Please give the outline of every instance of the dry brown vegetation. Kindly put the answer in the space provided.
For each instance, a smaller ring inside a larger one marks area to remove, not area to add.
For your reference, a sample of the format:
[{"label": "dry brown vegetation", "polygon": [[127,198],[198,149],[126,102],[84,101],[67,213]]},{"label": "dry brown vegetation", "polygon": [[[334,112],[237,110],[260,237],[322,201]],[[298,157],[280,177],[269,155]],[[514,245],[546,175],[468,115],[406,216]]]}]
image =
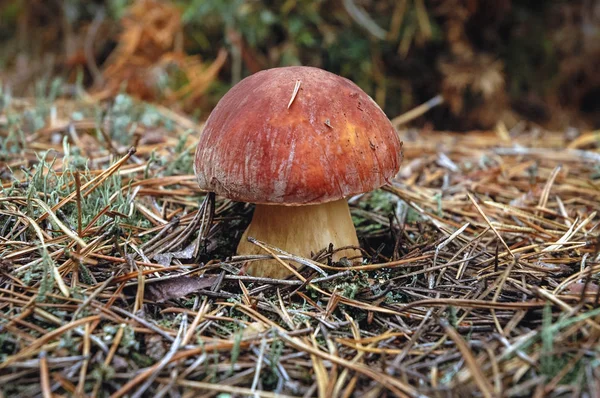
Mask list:
[{"label": "dry brown vegetation", "polygon": [[[120,96],[111,102],[53,101],[43,118],[44,103],[12,99],[0,119],[2,192],[0,196],[1,344],[0,384],[6,395],[68,394],[157,395],[174,390],[186,396],[221,393],[271,395],[268,391],[294,396],[418,395],[554,396],[598,393],[598,345],[600,334],[598,299],[600,190],[598,141],[592,133],[574,138],[521,125],[523,130],[461,134],[404,130],[405,164],[391,187],[350,200],[367,262],[357,268],[328,262],[328,250],[314,255],[322,264],[320,272],[304,267],[300,278],[277,280],[251,277],[238,272],[249,259],[233,255],[235,244],[249,219],[249,208],[200,192],[191,173],[191,157],[201,126],[160,106],[151,106]],[[299,259],[282,256],[283,260],[298,263]]]},{"label": "dry brown vegetation", "polygon": [[532,120],[546,128],[557,129],[576,127],[585,130],[600,127],[600,78],[596,71],[600,58],[600,4],[589,0],[531,2],[519,0],[343,0],[265,2],[240,0],[180,0],[176,2],[156,0],[96,0],[91,2],[29,0],[8,0],[0,4],[0,79],[19,95],[31,95],[37,81],[59,76],[71,84],[80,83],[105,95],[125,90],[135,96],[206,116],[226,89],[243,77],[266,68],[299,64],[319,67],[352,79],[377,101],[390,117],[398,116],[441,92],[447,104],[415,122],[420,126],[432,124],[438,129],[468,130],[493,128],[499,119],[510,127],[522,119]]}]

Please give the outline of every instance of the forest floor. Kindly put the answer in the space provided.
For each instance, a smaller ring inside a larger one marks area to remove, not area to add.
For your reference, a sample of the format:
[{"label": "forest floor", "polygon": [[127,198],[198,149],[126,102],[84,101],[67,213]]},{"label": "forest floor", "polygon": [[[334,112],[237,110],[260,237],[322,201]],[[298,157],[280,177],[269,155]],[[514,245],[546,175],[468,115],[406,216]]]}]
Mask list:
[{"label": "forest floor", "polygon": [[248,258],[235,256],[235,245],[251,218],[252,206],[209,195],[198,188],[191,164],[202,124],[158,105],[150,105],[121,94],[99,102],[85,95],[73,100],[54,95],[51,86],[43,98],[11,98],[7,92],[0,97],[0,391],[6,396],[74,395],[101,396],[317,396],[322,397],[437,396],[598,396],[600,392],[600,138],[597,133],[570,134],[545,131],[525,122],[513,128],[465,133],[402,130],[405,160],[393,184],[349,201],[365,257],[364,265],[351,267],[329,261],[331,253],[324,251],[314,257],[322,264],[321,273],[304,267],[299,278],[276,280],[252,277],[239,272]]}]

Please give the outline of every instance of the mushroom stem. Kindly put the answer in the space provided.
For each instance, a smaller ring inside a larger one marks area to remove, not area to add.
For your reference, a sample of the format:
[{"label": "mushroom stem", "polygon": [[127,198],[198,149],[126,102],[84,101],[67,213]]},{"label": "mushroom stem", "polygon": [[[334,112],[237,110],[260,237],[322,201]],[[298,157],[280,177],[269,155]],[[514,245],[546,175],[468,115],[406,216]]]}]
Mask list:
[{"label": "mushroom stem", "polygon": [[[243,235],[237,249],[238,254],[242,255],[259,254],[265,254],[261,248],[247,241],[249,236],[272,245],[292,254],[308,258],[315,253],[333,244],[334,249],[346,246],[358,246],[358,241],[355,229],[346,199],[316,205],[290,206],[257,204],[251,223]],[[289,271],[275,260],[262,260],[251,263],[248,269],[248,273],[254,276],[276,278],[284,278],[290,275]],[[351,258],[361,255],[360,251],[355,249],[346,249],[334,253],[332,260],[337,261],[343,257]],[[360,261],[359,257],[352,261]],[[298,267],[296,263],[291,264]]]}]

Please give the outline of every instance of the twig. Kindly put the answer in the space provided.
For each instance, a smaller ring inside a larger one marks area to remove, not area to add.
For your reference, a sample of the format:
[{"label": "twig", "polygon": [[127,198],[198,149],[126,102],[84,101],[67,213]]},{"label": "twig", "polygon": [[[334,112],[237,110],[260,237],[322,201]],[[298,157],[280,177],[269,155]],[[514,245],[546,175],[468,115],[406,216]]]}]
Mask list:
[{"label": "twig", "polygon": [[481,370],[480,364],[478,364],[471,351],[467,345],[455,329],[450,326],[447,320],[440,318],[439,322],[451,339],[455,342],[465,361],[483,396],[487,398],[492,398],[493,394],[492,392],[493,388]]},{"label": "twig", "polygon": [[433,108],[444,103],[444,99],[442,95],[437,95],[424,103],[403,114],[396,117],[391,120],[392,125],[397,128],[404,124],[421,116]]},{"label": "twig", "polygon": [[380,40],[385,40],[387,32],[376,24],[373,20],[364,10],[359,8],[354,2],[353,0],[343,0],[344,7],[353,20],[366,30],[372,35]]},{"label": "twig", "polygon": [[287,109],[289,109],[294,101],[297,95],[300,88],[301,82],[300,80],[297,80],[294,87],[292,95],[289,102],[287,106]]}]

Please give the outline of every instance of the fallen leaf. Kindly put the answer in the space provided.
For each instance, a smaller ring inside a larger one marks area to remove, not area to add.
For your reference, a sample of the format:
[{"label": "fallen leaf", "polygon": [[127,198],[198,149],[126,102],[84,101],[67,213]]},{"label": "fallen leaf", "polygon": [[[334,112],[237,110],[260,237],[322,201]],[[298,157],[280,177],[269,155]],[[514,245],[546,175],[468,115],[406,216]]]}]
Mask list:
[{"label": "fallen leaf", "polygon": [[180,259],[186,259],[188,260],[192,258],[195,250],[195,244],[191,244],[182,251],[170,252],[158,254],[153,257],[158,263],[164,266],[170,266],[173,258]]},{"label": "fallen leaf", "polygon": [[159,303],[164,302],[168,300],[181,298],[204,289],[210,288],[216,280],[216,276],[192,277],[181,276],[162,280],[145,284],[144,298],[149,301]]},{"label": "fallen leaf", "polygon": [[598,285],[592,282],[588,283],[586,287],[586,283],[581,282],[577,282],[569,285],[567,292],[571,294],[581,294],[585,287],[586,293],[595,293],[598,291],[599,287]]}]

